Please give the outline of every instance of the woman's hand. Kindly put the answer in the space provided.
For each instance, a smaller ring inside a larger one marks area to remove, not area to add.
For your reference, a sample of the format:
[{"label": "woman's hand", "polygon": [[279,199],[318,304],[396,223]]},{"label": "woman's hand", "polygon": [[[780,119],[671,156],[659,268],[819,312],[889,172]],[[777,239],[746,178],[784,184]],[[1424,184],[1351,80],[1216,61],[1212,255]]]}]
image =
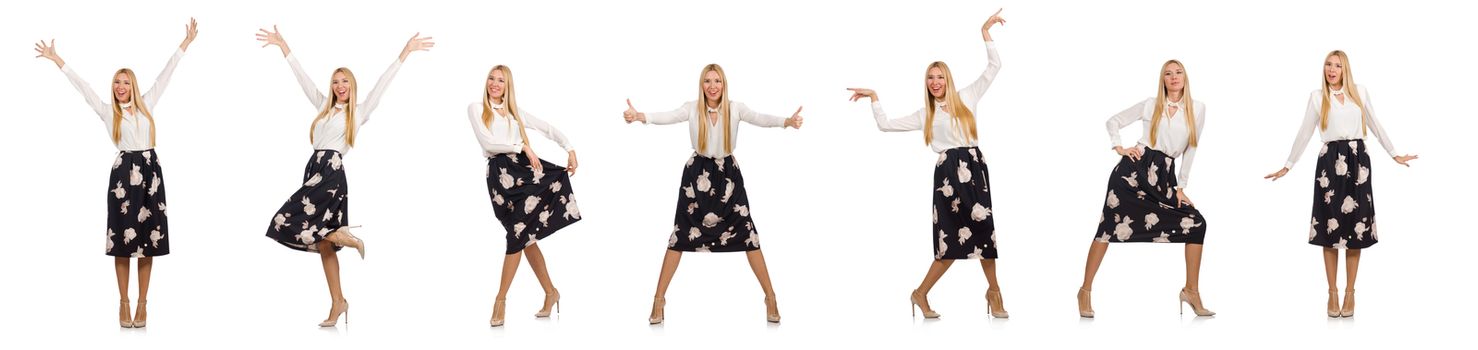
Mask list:
[{"label": "woman's hand", "polygon": [[185,32],[186,35],[179,47],[181,51],[187,51],[188,47],[195,39],[197,35],[197,24],[195,18],[192,17],[189,24],[186,25]]},{"label": "woman's hand", "polygon": [[989,32],[989,29],[996,24],[1004,25],[1007,22],[1001,17],[999,15],[1004,9],[1000,9],[994,14],[988,18],[986,22],[982,25],[981,30],[982,38],[988,42],[993,40]]},{"label": "woman's hand", "polygon": [[848,88],[848,90],[854,93],[849,100],[853,102],[865,97],[870,99],[875,104],[878,100],[878,96],[876,92],[872,89],[860,88]]},{"label": "woman's hand", "polygon": [[1263,178],[1275,181],[1280,178],[1284,176],[1289,172],[1289,168],[1285,167],[1279,170],[1269,174]]},{"label": "woman's hand", "polygon": [[419,38],[419,32],[412,36],[412,38],[408,40],[405,46],[399,56],[399,60],[403,62],[407,58],[410,53],[417,51],[429,51],[430,48],[434,47],[434,42],[432,37]]},{"label": "woman's hand", "polygon": [[796,112],[789,118],[788,117],[785,121],[784,127],[789,127],[797,129],[801,128],[804,120],[800,113],[803,107],[798,108]]},{"label": "woman's hand", "polygon": [[1409,167],[1408,161],[1420,158],[1416,155],[1403,155],[1399,156],[1392,157],[1398,164]]},{"label": "woman's hand", "polygon": [[625,100],[628,105],[628,109],[623,112],[623,117],[626,123],[629,124],[633,122],[640,122],[645,123],[646,119],[644,113],[638,112],[634,107],[629,99]]},{"label": "woman's hand", "polygon": [[523,147],[523,152],[530,162],[530,167],[537,172],[543,172],[542,163],[529,145],[526,142]]},{"label": "woman's hand", "polygon": [[1137,162],[1142,158],[1143,151],[1136,147],[1125,148],[1117,145],[1114,149],[1116,153],[1122,156],[1127,156],[1133,161]]},{"label": "woman's hand", "polygon": [[39,41],[36,45],[35,51],[38,53],[37,58],[45,58],[53,62],[60,68],[64,67],[65,63],[56,52],[53,38],[48,45],[48,41]]},{"label": "woman's hand", "polygon": [[1181,207],[1183,206],[1190,207],[1195,206],[1185,193],[1184,189],[1177,189],[1176,194],[1177,207]]},{"label": "woman's hand", "polygon": [[574,176],[575,173],[578,166],[578,163],[575,151],[572,150],[568,152],[568,159],[566,169],[570,176]]},{"label": "woman's hand", "polygon": [[256,35],[258,41],[265,42],[262,46],[264,48],[270,45],[275,45],[279,47],[284,57],[288,56],[291,52],[291,50],[278,30],[275,24],[271,32],[265,29],[259,29],[259,31]]}]

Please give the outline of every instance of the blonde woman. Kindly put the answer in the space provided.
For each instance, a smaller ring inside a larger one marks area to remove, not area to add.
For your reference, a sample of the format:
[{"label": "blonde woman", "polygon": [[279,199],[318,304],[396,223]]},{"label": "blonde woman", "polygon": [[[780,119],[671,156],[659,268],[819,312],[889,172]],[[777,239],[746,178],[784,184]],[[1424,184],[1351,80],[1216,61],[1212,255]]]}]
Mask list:
[{"label": "blonde woman", "polygon": [[[496,296],[490,326],[497,327],[504,325],[505,299],[519,264],[520,255],[525,257],[547,296],[535,317],[549,317],[552,306],[556,312],[560,296],[547,271],[544,257],[537,243],[559,230],[581,219],[570,181],[578,164],[573,146],[565,135],[551,125],[519,107],[516,101],[511,68],[498,64],[488,72],[482,101],[468,105],[468,117],[477,140],[488,162],[486,180],[495,215],[505,229],[507,242],[499,290]],[[525,129],[534,129],[559,144],[568,154],[567,168],[540,159],[531,148]]]},{"label": "blonde woman", "polygon": [[[1315,170],[1314,194],[1308,244],[1321,246],[1328,287],[1327,316],[1332,317],[1353,317],[1355,284],[1361,251],[1377,243],[1378,238],[1373,204],[1372,165],[1364,137],[1369,132],[1379,138],[1381,145],[1396,163],[1409,167],[1408,161],[1418,159],[1418,155],[1400,155],[1393,146],[1387,133],[1375,117],[1369,93],[1363,85],[1356,85],[1346,52],[1335,50],[1326,55],[1323,67],[1322,88],[1311,92],[1302,124],[1284,167],[1264,177],[1273,181],[1283,177],[1299,159],[1316,127],[1323,143]],[[1346,250],[1347,283],[1343,305],[1339,301],[1336,282],[1339,250]]]},{"label": "blonde woman", "polygon": [[701,69],[699,83],[699,98],[671,111],[648,113],[638,112],[628,99],[624,118],[627,123],[637,122],[661,125],[687,123],[694,152],[685,165],[679,191],[673,231],[669,238],[649,320],[652,325],[664,322],[665,294],[683,252],[731,252],[744,251],[764,293],[768,322],[779,323],[780,316],[763,256],[760,250],[757,228],[752,219],[743,177],[738,164],[732,153],[736,145],[739,121],[766,128],[783,127],[800,128],[803,122],[799,109],[788,118],[759,113],[729,98],[724,71],[718,64],[710,64]]},{"label": "blonde woman", "polygon": [[347,199],[348,190],[342,157],[354,144],[359,129],[378,105],[385,90],[409,54],[416,51],[428,51],[434,44],[429,37],[421,38],[418,33],[408,40],[398,57],[382,75],[364,101],[358,101],[356,81],[348,68],[338,68],[332,74],[328,97],[322,94],[298,62],[275,26],[271,32],[261,28],[256,40],[264,42],[263,47],[274,45],[280,49],[312,106],[317,112],[309,131],[310,140],[315,150],[309,158],[303,177],[304,183],[280,208],[269,225],[266,236],[289,248],[320,255],[332,302],[328,317],[319,327],[334,327],[340,315],[347,315],[349,305],[340,288],[339,267],[336,251],[346,246],[356,248],[363,259],[365,243],[350,233]]},{"label": "blonde woman", "polygon": [[878,128],[884,132],[924,131],[924,141],[938,155],[931,187],[933,191],[933,229],[931,233],[934,250],[934,259],[920,286],[910,294],[911,310],[916,305],[926,318],[937,318],[941,315],[933,310],[927,300],[928,293],[956,259],[979,259],[989,285],[985,296],[990,314],[998,318],[1008,318],[1009,314],[1004,307],[996,274],[997,247],[989,184],[988,168],[982,159],[978,145],[974,110],[1000,70],[1000,59],[989,29],[997,24],[1006,24],[998,9],[981,27],[981,35],[986,45],[988,62],[985,71],[973,82],[963,89],[957,90],[949,68],[944,62],[936,61],[927,66],[924,84],[925,107],[903,118],[888,119],[874,89],[850,88],[852,102],[869,97]]},{"label": "blonde woman", "polygon": [[[154,257],[170,254],[165,190],[160,162],[155,150],[155,132],[153,112],[177,65],[197,35],[196,21],[192,18],[185,28],[185,37],[149,90],[140,94],[134,70],[121,67],[112,77],[111,103],[102,101],[87,83],[56,52],[54,42],[38,42],[35,49],[39,58],[46,58],[58,66],[101,120],[119,152],[113,163],[108,183],[108,220],[105,254],[113,256],[117,284],[120,297],[119,323],[122,328],[144,328],[147,324],[146,304]],[[138,258],[138,306],[131,316],[128,294],[130,258]]]},{"label": "blonde woman", "polygon": [[[1184,243],[1186,274],[1185,284],[1178,294],[1179,302],[1189,304],[1197,316],[1211,316],[1215,313],[1203,307],[1199,292],[1199,273],[1206,228],[1205,219],[1196,208],[1186,192],[1191,168],[1205,123],[1206,109],[1204,104],[1192,98],[1185,68],[1180,61],[1170,60],[1162,64],[1156,96],[1147,99],[1109,118],[1106,125],[1114,150],[1122,157],[1109,178],[1107,195],[1096,236],[1088,253],[1083,282],[1077,295],[1080,317],[1092,318],[1091,293],[1094,278],[1110,243],[1139,242],[1166,243]],[[1133,147],[1123,147],[1118,130],[1138,121],[1143,129],[1141,139]]]}]

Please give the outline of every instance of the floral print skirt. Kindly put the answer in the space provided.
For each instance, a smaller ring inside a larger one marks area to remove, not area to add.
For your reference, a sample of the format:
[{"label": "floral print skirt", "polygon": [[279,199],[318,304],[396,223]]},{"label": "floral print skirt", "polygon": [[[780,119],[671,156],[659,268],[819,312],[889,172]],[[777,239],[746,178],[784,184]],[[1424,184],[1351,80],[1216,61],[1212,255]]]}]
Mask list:
[{"label": "floral print skirt", "polygon": [[163,176],[156,152],[152,149],[140,151],[120,151],[115,159],[109,179],[107,201],[107,229],[106,254],[115,257],[149,257],[167,255],[169,251],[168,229]]},{"label": "floral print skirt", "polygon": [[689,159],[684,169],[676,208],[673,231],[668,241],[668,248],[675,251],[724,252],[746,251],[760,249],[758,235],[751,216],[743,177],[738,164],[732,155],[721,158],[706,157],[695,153]]},{"label": "floral print skirt", "polygon": [[581,219],[567,169],[541,159],[542,170],[533,170],[529,158],[519,153],[505,153],[488,158],[486,181],[495,214],[506,230],[506,245],[505,254],[514,254]]},{"label": "floral print skirt", "polygon": [[[291,249],[309,252],[317,252],[318,248],[317,243],[336,230],[348,224],[348,189],[341,154],[334,150],[316,150],[309,160],[305,168],[302,185],[279,209],[269,225],[266,236]],[[343,248],[334,244],[335,251]]]},{"label": "floral print skirt", "polygon": [[1174,168],[1175,159],[1160,151],[1145,147],[1141,158],[1136,162],[1125,155],[1112,172],[1108,184],[1108,192],[1096,235],[1096,241],[1109,243],[1128,242],[1179,243],[1203,244],[1206,232],[1205,219],[1196,208],[1189,206],[1178,206],[1174,192],[1177,185]]},{"label": "floral print skirt", "polygon": [[1370,159],[1363,140],[1328,141],[1321,149],[1315,173],[1314,196],[1308,243],[1334,249],[1360,249],[1369,247],[1377,243],[1376,223],[1371,180]]},{"label": "floral print skirt", "polygon": [[936,186],[933,191],[933,238],[935,259],[997,259],[997,249],[992,202],[989,190],[989,173],[986,164],[980,160],[980,152],[977,147],[961,147],[947,150],[939,154],[934,173],[932,186]]}]

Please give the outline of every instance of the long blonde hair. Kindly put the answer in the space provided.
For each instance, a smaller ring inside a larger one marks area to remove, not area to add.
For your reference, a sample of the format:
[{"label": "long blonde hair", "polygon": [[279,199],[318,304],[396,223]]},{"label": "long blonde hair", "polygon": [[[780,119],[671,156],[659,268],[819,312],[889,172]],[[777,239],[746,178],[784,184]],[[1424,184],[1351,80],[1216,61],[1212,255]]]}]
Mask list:
[{"label": "long blonde hair", "polygon": [[[1325,62],[1327,62],[1329,57],[1336,56],[1340,59],[1342,66],[1341,83],[1347,95],[1361,111],[1361,122],[1362,136],[1367,132],[1365,121],[1366,112],[1353,78],[1349,60],[1345,52],[1341,50],[1334,50],[1327,55]],[[1328,114],[1330,107],[1330,100],[1331,86],[1327,80],[1321,75],[1322,86],[1321,107],[1321,130],[1326,130],[1328,126]]]},{"label": "long blonde hair", "polygon": [[357,101],[357,82],[352,72],[347,67],[341,67],[334,70],[334,73],[343,73],[349,81],[348,101],[339,101],[337,95],[333,90],[333,81],[331,76],[329,87],[330,102],[325,105],[319,114],[314,120],[310,130],[310,142],[314,141],[314,132],[319,121],[332,115],[334,108],[338,103],[342,102],[346,104],[345,111],[345,139],[350,147],[354,146],[355,134],[355,127],[354,118]]},{"label": "long blonde hair", "polygon": [[733,143],[730,132],[731,105],[728,90],[728,81],[722,68],[717,64],[707,64],[701,72],[699,79],[699,95],[696,115],[700,118],[698,133],[699,142],[698,147],[700,153],[706,152],[710,124],[707,120],[707,96],[703,88],[703,81],[708,71],[715,71],[723,85],[719,100],[718,110],[722,117],[724,137],[724,146],[726,154],[732,152]]},{"label": "long blonde hair", "polygon": [[[1167,99],[1168,89],[1165,84],[1164,73],[1170,64],[1176,64],[1184,70],[1184,65],[1178,60],[1172,59],[1165,62],[1160,70],[1157,96],[1151,124],[1150,139],[1151,146],[1155,146],[1158,140],[1158,127],[1162,119],[1170,117],[1165,115],[1165,104]],[[1198,136],[1196,131],[1194,102],[1192,98],[1188,73],[1183,80],[1183,85],[1181,102],[1188,130],[1188,145],[1195,148],[1198,144]]]},{"label": "long blonde hair", "polygon": [[[118,74],[124,74],[132,86],[130,90],[130,101],[135,108],[149,121],[150,133],[149,147],[154,147],[156,139],[155,134],[155,124],[151,113],[148,108],[139,91],[138,81],[133,71],[128,68],[121,68],[114,75],[115,80]],[[115,145],[119,143],[121,139],[121,123],[123,112],[122,108],[116,94],[112,94],[113,123],[112,138]]]},{"label": "long blonde hair", "polygon": [[[523,139],[523,143],[527,145],[529,141],[525,130],[525,126],[517,112],[518,111],[515,98],[514,83],[510,68],[504,65],[496,65],[488,73],[489,77],[494,71],[501,71],[506,81],[505,87],[502,98],[506,110],[512,117],[513,121],[517,122],[520,135]],[[491,128],[491,123],[495,114],[492,107],[492,96],[489,95],[484,84],[483,93],[483,105],[482,120],[487,127]]]},{"label": "long blonde hair", "polygon": [[937,106],[934,98],[927,87],[928,71],[934,68],[939,68],[942,72],[946,83],[944,94],[945,103],[949,106],[949,113],[953,118],[955,124],[964,128],[967,140],[977,140],[977,132],[974,114],[967,108],[958,95],[951,72],[946,64],[939,60],[929,65],[926,71],[924,95],[926,99],[926,119],[924,129],[925,144],[932,144],[933,134],[933,123]]}]

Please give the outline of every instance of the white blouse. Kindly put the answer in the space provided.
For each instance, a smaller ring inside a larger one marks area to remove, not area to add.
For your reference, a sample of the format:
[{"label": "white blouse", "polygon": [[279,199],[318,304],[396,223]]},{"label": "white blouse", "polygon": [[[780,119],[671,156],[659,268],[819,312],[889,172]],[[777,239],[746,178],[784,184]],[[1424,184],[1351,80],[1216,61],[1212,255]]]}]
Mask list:
[{"label": "white blouse", "polygon": [[[933,134],[930,146],[934,152],[940,153],[953,148],[978,146],[976,141],[967,139],[964,130],[956,127],[954,118],[942,104],[937,104],[938,107],[932,124]],[[994,41],[987,41],[986,45],[988,57],[987,67],[977,80],[958,91],[961,100],[971,112],[976,114],[976,106],[993,81],[1000,69],[1001,65]],[[889,120],[879,101],[871,104],[878,129],[887,132],[897,132],[922,130],[925,124],[926,112],[923,108],[905,117]]]},{"label": "white blouse", "polygon": [[[506,117],[494,112],[490,127],[482,120],[483,102],[468,104],[468,117],[475,135],[486,157],[490,157],[500,154],[522,152],[524,140],[518,129],[517,122],[510,117]],[[565,135],[551,125],[519,107],[517,114],[522,120],[525,128],[538,131],[557,143],[567,152],[575,150]],[[493,105],[494,109],[503,109],[503,105]]]},{"label": "white blouse", "polygon": [[[345,116],[343,108],[338,108],[329,116],[318,121],[313,131],[313,149],[330,150],[335,150],[342,154],[347,153],[350,147],[345,138]],[[389,83],[401,67],[402,61],[396,59],[382,75],[366,97],[360,101],[355,110],[355,132],[368,121],[371,114],[378,105],[383,94]],[[309,101],[314,107],[315,114],[325,108],[331,100],[321,92],[304,70],[294,56],[290,53],[286,58],[296,78]]]},{"label": "white blouse", "polygon": [[[1184,107],[1178,102],[1168,102],[1164,110],[1168,112],[1171,105],[1177,106],[1177,111],[1168,118],[1161,120],[1155,146],[1150,147],[1150,137],[1156,97],[1151,97],[1111,117],[1105,124],[1113,146],[1122,146],[1119,130],[1138,120],[1143,128],[1142,136],[1135,147],[1143,148],[1147,147],[1164,153],[1168,156],[1179,160],[1179,169],[1177,175],[1178,188],[1185,189],[1188,185],[1189,175],[1197,147],[1189,145],[1189,130],[1185,122]],[[1202,139],[1207,112],[1204,104],[1196,100],[1194,106],[1196,133],[1198,140]]]},{"label": "white blouse", "polygon": [[[1338,98],[1330,96],[1327,128],[1320,131],[1321,141],[1326,142],[1344,140],[1359,140],[1364,138],[1361,123],[1362,110],[1346,95],[1346,102],[1340,102]],[[1320,125],[1323,89],[1311,92],[1303,123],[1297,135],[1285,167],[1291,169],[1300,157],[1310,140],[1312,132]],[[1374,115],[1372,97],[1363,86],[1357,86],[1363,107],[1366,127],[1378,138],[1382,147],[1393,157],[1398,154],[1385,131]],[[1331,95],[1343,94],[1343,90],[1331,91]]]},{"label": "white blouse", "polygon": [[[724,149],[724,137],[719,122],[723,121],[723,115],[718,116],[718,122],[710,123],[710,131],[706,140],[699,140],[699,123],[708,123],[707,116],[697,115],[698,101],[689,101],[678,108],[667,112],[659,112],[645,113],[647,123],[662,125],[674,124],[682,122],[689,122],[690,138],[694,151],[704,156],[715,158],[725,157],[731,154]],[[770,128],[779,127],[785,127],[786,118],[755,112],[742,103],[736,102],[731,102],[731,109],[737,118],[731,118],[728,130],[734,148],[738,148],[738,126],[741,121],[757,126]],[[700,142],[707,142],[706,152],[698,152]]]},{"label": "white blouse", "polygon": [[[152,149],[150,131],[151,127],[149,119],[141,115],[134,115],[129,105],[138,101],[132,101],[123,105],[122,117],[119,126],[120,136],[115,146],[122,151],[139,151]],[[102,100],[79,75],[67,65],[61,68],[63,72],[77,90],[81,92],[86,102],[102,120],[111,139],[114,127],[113,120],[113,110],[111,98],[107,101]],[[185,52],[177,49],[150,88],[142,96],[144,106],[152,113],[160,97],[167,86],[174,70]],[[133,88],[140,88],[135,80]],[[111,77],[109,81],[111,87]]]}]

